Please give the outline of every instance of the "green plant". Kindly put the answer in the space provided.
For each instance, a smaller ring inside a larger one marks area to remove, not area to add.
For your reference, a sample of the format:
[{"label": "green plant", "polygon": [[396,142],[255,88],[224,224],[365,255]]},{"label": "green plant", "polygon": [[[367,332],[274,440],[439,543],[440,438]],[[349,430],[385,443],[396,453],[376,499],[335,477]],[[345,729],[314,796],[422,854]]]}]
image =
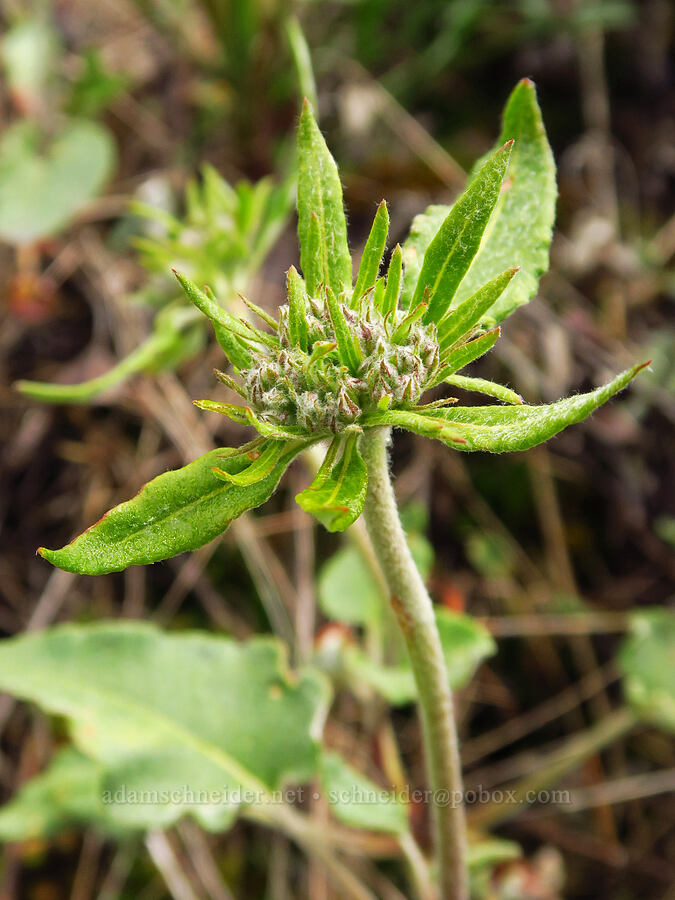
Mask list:
[{"label": "green plant", "polygon": [[[58,232],[95,197],[114,170],[116,154],[113,138],[107,129],[92,118],[120,90],[121,84],[105,74],[100,64],[92,71],[97,57],[90,55],[89,70],[72,86],[63,75],[62,49],[56,31],[44,15],[25,15],[10,24],[0,42],[0,60],[14,104],[23,117],[4,130],[0,143],[0,239],[15,246],[31,245]],[[96,91],[101,95],[99,103],[83,102],[82,93]]]},{"label": "green plant", "polygon": [[132,211],[143,223],[153,225],[154,233],[136,238],[134,242],[144,267],[152,277],[148,285],[130,299],[152,308],[160,307],[154,318],[150,334],[137,348],[102,375],[75,385],[23,380],[14,385],[19,392],[36,400],[53,403],[86,403],[136,373],[174,369],[183,361],[195,356],[204,347],[206,319],[185,300],[184,295],[176,296],[175,281],[166,276],[171,266],[180,266],[194,278],[213,286],[224,305],[232,310],[245,309],[238,296],[248,286],[286,222],[290,210],[293,181],[288,179],[277,186],[269,177],[254,183],[243,180],[232,186],[209,164],[202,165],[200,180],[192,179],[186,184],[184,213],[180,218],[147,203],[133,202]]},{"label": "green plant", "polygon": [[[269,499],[291,460],[314,445],[328,445],[313,482],[296,497],[329,531],[343,531],[363,514],[408,654],[394,673],[373,670],[352,654],[351,665],[381,694],[396,680],[394,702],[419,699],[430,788],[453,802],[432,804],[441,897],[467,898],[469,865],[459,763],[447,659],[466,653],[464,670],[452,681],[466,680],[476,662],[493,650],[492,639],[476,624],[436,614],[401,527],[390,478],[387,451],[392,426],[439,440],[454,450],[502,452],[529,449],[584,418],[629,382],[643,366],[634,366],[600,389],[544,406],[530,406],[506,387],[456,373],[495,345],[501,320],[532,297],[547,263],[555,200],[554,166],[531,81],[518,84],[506,107],[500,146],[475,168],[465,192],[450,209],[434,207],[415,220],[409,239],[392,253],[386,277],[378,276],[389,229],[386,203],[379,205],[354,284],[339,175],[307,103],[300,118],[298,200],[302,276],[292,267],[287,274],[288,300],[276,320],[250,303],[266,328],[233,316],[183,274],[176,273],[189,299],[211,320],[236,377],[220,372],[221,380],[244,402],[198,401],[197,405],[255,429],[259,435],[241,447],[216,449],[179,470],[161,475],[61,550],[39,550],[54,565],[81,574],[98,574],[152,562],[201,546],[224,531],[237,516]],[[340,800],[339,786],[361,784],[364,777],[320,745],[320,732],[329,697],[326,680],[316,664],[289,679],[278,642],[259,638],[241,646],[228,639],[198,634],[167,635],[149,626],[129,623],[64,627],[8,642],[0,650],[0,686],[68,718],[76,745],[100,766],[92,778],[112,798],[105,810],[117,824],[140,829],[166,827],[187,812],[213,831],[226,828],[238,813],[279,828],[327,864],[350,897],[372,897],[304,816],[273,796],[286,782],[317,777],[327,793],[338,792],[331,811],[345,823],[387,831],[398,836],[419,896],[433,897],[432,875],[414,851],[406,814],[386,799],[373,808]],[[200,803],[189,797],[148,803],[115,801],[116,790],[157,791],[178,784],[201,792],[226,787],[226,802]],[[448,384],[495,397],[505,405],[458,407],[450,396],[426,401],[425,392]]]}]

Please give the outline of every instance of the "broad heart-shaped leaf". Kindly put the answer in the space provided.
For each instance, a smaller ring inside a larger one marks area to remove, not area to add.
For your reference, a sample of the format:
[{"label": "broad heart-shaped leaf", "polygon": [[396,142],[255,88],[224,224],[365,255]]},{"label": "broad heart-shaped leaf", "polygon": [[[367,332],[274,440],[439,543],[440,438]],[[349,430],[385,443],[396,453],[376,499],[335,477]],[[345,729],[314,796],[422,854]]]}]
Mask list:
[{"label": "broad heart-shaped leaf", "polygon": [[[437,607],[435,614],[445,660],[449,684],[453,690],[463,687],[470,681],[478,666],[483,660],[496,652],[496,646],[489,632],[471,617]],[[417,693],[413,674],[407,659],[400,665],[383,665],[375,662],[359,647],[346,645],[343,651],[344,657],[343,662],[348,680],[352,679],[357,683],[367,683],[385,698],[393,706],[404,705],[415,701]]]},{"label": "broad heart-shaped leaf", "polygon": [[485,230],[498,199],[511,154],[512,142],[508,142],[494,153],[484,164],[470,185],[455,203],[435,236],[427,248],[410,307],[418,306],[430,292],[430,299],[425,318],[425,322],[439,322],[450,307],[458,287],[478,250]]},{"label": "broad heart-shaped leaf", "polygon": [[0,142],[0,239],[15,244],[29,243],[50,235],[62,227],[85,205],[94,198],[112,172],[115,160],[115,147],[107,130],[94,122],[72,120],[44,153],[41,149],[42,137],[34,121],[22,121],[6,129]]},{"label": "broad heart-shaped leaf", "polygon": [[618,662],[623,675],[624,691],[629,702],[640,717],[670,731],[675,732],[675,611],[663,608],[642,609],[633,614],[631,634],[625,640],[618,656]]},{"label": "broad heart-shaped leaf", "polygon": [[373,425],[381,424],[402,427],[421,435],[443,441],[457,450],[469,451],[510,452],[529,449],[551,438],[568,426],[581,421],[628,384],[649,363],[643,363],[626,370],[607,384],[589,393],[576,395],[548,405],[537,405],[462,407],[416,411],[395,411],[370,414],[364,424]]},{"label": "broad heart-shaped leaf", "polygon": [[[495,212],[489,224],[480,250],[458,290],[453,303],[458,304],[508,267],[519,266],[520,270],[491,309],[490,314],[499,324],[519,306],[528,302],[536,294],[539,277],[549,266],[549,249],[555,217],[556,187],[555,164],[537,101],[535,85],[528,79],[524,79],[514,89],[505,107],[501,134],[496,146],[511,138],[515,141],[506,182]],[[474,170],[472,178],[478,178],[479,161]]]},{"label": "broad heart-shaped leaf", "polygon": [[358,451],[356,434],[351,434],[346,439],[334,438],[323,462],[310,486],[296,496],[296,500],[303,510],[314,515],[330,532],[343,531],[360,516],[364,506],[367,489],[367,471],[365,463]]},{"label": "broad heart-shaped leaf", "polygon": [[395,834],[402,834],[408,830],[408,816],[406,806],[398,801],[394,792],[382,788],[363,775],[346,762],[338,753],[325,751],[320,758],[319,775],[323,790],[330,809],[334,817],[349,827]]},{"label": "broad heart-shaped leaf", "polygon": [[[299,167],[297,195],[298,223],[298,234],[301,251],[301,265],[310,295],[315,296],[320,283],[327,285],[339,296],[342,291],[351,289],[352,273],[341,184],[336,164],[328,149],[314,116],[309,102],[305,99],[300,119],[298,134]],[[317,217],[319,253],[318,261],[310,234],[312,213]]]},{"label": "broad heart-shaped leaf", "polygon": [[22,841],[49,837],[71,826],[92,825],[104,833],[116,835],[123,830],[110,814],[102,799],[104,766],[72,747],[67,747],[58,751],[43,772],[23,785],[12,799],[0,809],[0,841]]},{"label": "broad heart-shaped leaf", "polygon": [[274,491],[283,473],[294,457],[309,444],[306,440],[288,443],[288,449],[270,474],[254,484],[241,486],[225,482],[214,476],[214,467],[233,473],[240,472],[252,462],[244,456],[222,459],[223,449],[211,451],[183,468],[162,474],[144,486],[134,498],[117,506],[72,542],[60,550],[39,549],[39,553],[55,566],[75,573],[93,575],[122,570],[130,565],[149,564],[200,547],[220,534],[243,512],[264,503]]},{"label": "broad heart-shaped leaf", "polygon": [[166,633],[145,622],[107,622],[90,625],[68,625],[0,642],[0,689],[33,702],[46,711],[67,717],[76,747],[105,768],[102,801],[117,822],[140,828],[166,827],[188,811],[208,829],[227,828],[240,805],[267,801],[269,793],[290,780],[305,780],[315,773],[318,761],[317,737],[326,711],[328,695],[325,679],[311,670],[289,678],[282,644],[273,639],[258,638],[244,644],[202,632]]}]

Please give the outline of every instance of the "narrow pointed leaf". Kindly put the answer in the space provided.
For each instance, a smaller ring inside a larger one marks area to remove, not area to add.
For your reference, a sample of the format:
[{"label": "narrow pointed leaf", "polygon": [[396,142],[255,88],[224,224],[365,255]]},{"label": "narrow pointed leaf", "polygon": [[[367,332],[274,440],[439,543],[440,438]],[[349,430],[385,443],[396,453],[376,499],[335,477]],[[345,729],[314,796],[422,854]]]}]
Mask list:
[{"label": "narrow pointed leaf", "polygon": [[428,289],[431,295],[426,322],[439,322],[450,307],[458,287],[477,252],[492,212],[498,200],[511,153],[512,141],[499,149],[489,158],[468,188],[456,202],[434,238],[427,248],[411,305],[415,306],[422,301]]},{"label": "narrow pointed leaf", "polygon": [[450,347],[470,333],[479,323],[481,319],[492,307],[517,272],[518,268],[511,268],[502,273],[477,291],[449,312],[438,325],[438,338],[441,348]]},{"label": "narrow pointed leaf", "polygon": [[401,285],[402,265],[402,253],[400,245],[397,243],[391,258],[386,280],[386,287],[380,308],[382,315],[385,316],[397,309]]},{"label": "narrow pointed leaf", "polygon": [[455,373],[488,352],[494,345],[500,336],[500,329],[496,328],[474,339],[447,353],[442,359],[444,378]]},{"label": "narrow pointed leaf", "polygon": [[293,265],[287,272],[287,286],[289,310],[289,331],[291,343],[295,346],[306,352],[308,348],[307,303],[307,294],[304,282]]},{"label": "narrow pointed leaf", "polygon": [[90,625],[68,625],[0,642],[0,689],[41,706],[47,712],[67,717],[76,746],[105,769],[102,800],[117,821],[140,828],[167,827],[188,812],[207,828],[220,831],[229,825],[241,804],[262,802],[287,781],[309,779],[318,769],[319,753],[315,735],[324,718],[328,696],[325,681],[317,672],[304,672],[290,679],[283,647],[275,640],[258,638],[241,644],[227,638],[196,631],[171,635],[142,622],[109,622]]},{"label": "narrow pointed leaf", "polygon": [[313,346],[312,353],[306,365],[307,370],[321,361],[323,358],[337,349],[337,345],[335,342],[323,341],[316,341]]},{"label": "narrow pointed leaf", "polygon": [[451,209],[451,205],[440,205],[436,204],[430,206],[422,213],[415,216],[412,222],[409,234],[402,247],[402,288],[399,304],[401,308],[405,309],[409,307],[418,281],[427,248],[440,229]]},{"label": "narrow pointed leaf", "polygon": [[253,364],[251,355],[246,345],[242,339],[218,323],[212,320],[212,324],[217,341],[234,368],[241,371],[250,368]]},{"label": "narrow pointed leaf", "polygon": [[191,302],[216,325],[238,337],[246,343],[257,343],[274,347],[278,346],[278,339],[274,336],[259,330],[247,323],[234,317],[221,307],[212,296],[201,290],[189,279],[183,274],[174,270],[174,274]]},{"label": "narrow pointed leaf", "polygon": [[514,391],[502,385],[486,380],[479,378],[475,378],[458,375],[451,375],[445,379],[447,384],[469,391],[473,391],[494,397],[508,404],[519,405],[523,405],[523,398]]},{"label": "narrow pointed leaf", "polygon": [[309,223],[305,243],[306,251],[302,265],[304,277],[310,296],[317,296],[321,288],[326,285],[328,281],[327,260],[320,222],[316,213],[312,211],[309,217]]},{"label": "narrow pointed leaf", "polygon": [[381,277],[377,279],[373,293],[373,304],[376,309],[381,309],[384,307],[385,295],[385,279]]},{"label": "narrow pointed leaf", "polygon": [[337,294],[352,287],[351,257],[349,252],[341,183],[335,162],[329,151],[315,119],[309,102],[305,100],[300,119],[298,135],[299,166],[297,204],[298,208],[298,233],[301,250],[301,264],[310,294],[314,294],[318,285],[314,273],[316,266],[314,240],[310,241],[311,215],[316,214],[323,277],[319,278]]},{"label": "narrow pointed leaf", "polygon": [[352,297],[351,305],[355,307],[359,299],[375,284],[386,245],[389,226],[389,216],[386,202],[383,200],[378,207],[372,227],[364,249]]},{"label": "narrow pointed leaf", "polygon": [[250,407],[246,407],[245,413],[249,424],[257,430],[262,436],[276,440],[285,441],[296,441],[303,436],[303,429],[299,426],[279,426],[257,415]]},{"label": "narrow pointed leaf", "polygon": [[[456,407],[418,412],[394,411],[374,414],[367,417],[365,425],[384,424],[397,425],[427,437],[438,439],[459,450],[472,451],[511,452],[529,449],[551,438],[570,425],[580,422],[627,385],[648,363],[643,363],[628,369],[607,384],[589,393],[576,395],[551,404],[532,406],[508,406]],[[458,435],[464,443],[458,442]]]},{"label": "narrow pointed leaf", "polygon": [[555,164],[537,101],[535,85],[528,79],[524,79],[513,90],[504,110],[502,129],[498,144],[511,139],[515,140],[506,182],[503,191],[479,252],[457,292],[455,304],[466,299],[487,281],[509,266],[519,266],[520,270],[490,311],[497,322],[501,322],[519,306],[528,302],[536,293],[540,276],[548,269],[550,244],[555,216],[556,190]]},{"label": "narrow pointed leaf", "polygon": [[394,343],[402,343],[407,339],[413,324],[424,316],[428,308],[428,303],[422,302],[417,306],[412,308],[411,310],[398,325],[393,332],[390,339]]},{"label": "narrow pointed leaf", "polygon": [[246,393],[241,384],[240,384],[233,378],[226,373],[218,369],[214,369],[214,373],[219,381],[227,386],[231,390],[243,399],[247,399]]},{"label": "narrow pointed leaf", "polygon": [[[320,469],[310,486],[296,496],[296,500],[303,510],[314,515],[330,532],[343,531],[361,515],[365,501],[367,486],[367,472],[365,464],[357,448],[357,435],[354,434],[345,439],[335,438]],[[335,459],[342,448],[340,458]]]},{"label": "narrow pointed leaf", "polygon": [[162,474],[144,486],[134,498],[117,506],[72,542],[60,550],[39,549],[39,553],[54,565],[71,572],[94,575],[120,570],[132,565],[152,563],[201,546],[221,534],[242,512],[260,505],[270,497],[286,467],[307,443],[298,441],[288,445],[287,451],[272,472],[257,484],[244,487],[225,483],[214,476],[212,469],[217,466],[234,474],[243,470],[250,462],[245,458],[221,459],[220,449],[209,452],[183,468]]},{"label": "narrow pointed leaf", "polygon": [[248,425],[249,421],[247,417],[247,407],[245,406],[206,399],[193,401],[194,405],[200,409],[210,412],[215,412],[224,415],[233,421],[239,424]]},{"label": "narrow pointed leaf", "polygon": [[254,303],[244,296],[240,295],[242,302],[274,331],[278,331],[279,323],[261,307]]},{"label": "narrow pointed leaf", "polygon": [[[237,485],[243,486],[257,483],[269,475],[276,467],[288,448],[287,442],[268,440],[265,445],[258,447],[252,452],[254,456],[247,454],[249,465],[240,472],[231,472],[219,466],[214,468],[214,473],[224,481]],[[228,453],[224,458],[232,458]]]},{"label": "narrow pointed leaf", "polygon": [[344,313],[338,300],[332,290],[328,286],[325,290],[329,314],[332,322],[336,340],[338,353],[341,361],[353,375],[357,373],[363,357],[361,349],[347,324]]},{"label": "narrow pointed leaf", "polygon": [[468,444],[465,434],[466,427],[446,422],[437,416],[442,410],[435,409],[431,410],[418,409],[414,410],[388,410],[369,414],[364,417],[364,426],[385,425],[402,428],[422,436],[440,440],[455,449],[468,450],[472,449]]}]

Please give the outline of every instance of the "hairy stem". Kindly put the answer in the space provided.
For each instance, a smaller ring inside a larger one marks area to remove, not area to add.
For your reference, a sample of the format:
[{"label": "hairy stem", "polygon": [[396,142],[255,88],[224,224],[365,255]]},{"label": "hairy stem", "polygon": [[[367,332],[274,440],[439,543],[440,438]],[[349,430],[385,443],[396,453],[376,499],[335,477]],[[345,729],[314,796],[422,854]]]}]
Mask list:
[{"label": "hairy stem", "polygon": [[465,816],[463,803],[461,769],[452,700],[441,645],[430,598],[410,553],[400,521],[389,473],[388,448],[390,433],[386,427],[367,430],[362,438],[361,449],[368,471],[368,490],[364,512],[366,524],[377,556],[386,579],[393,608],[407,644],[417,688],[423,730],[427,770],[432,796],[432,809],[436,850],[439,864],[441,900],[467,900],[469,895],[468,882]]}]

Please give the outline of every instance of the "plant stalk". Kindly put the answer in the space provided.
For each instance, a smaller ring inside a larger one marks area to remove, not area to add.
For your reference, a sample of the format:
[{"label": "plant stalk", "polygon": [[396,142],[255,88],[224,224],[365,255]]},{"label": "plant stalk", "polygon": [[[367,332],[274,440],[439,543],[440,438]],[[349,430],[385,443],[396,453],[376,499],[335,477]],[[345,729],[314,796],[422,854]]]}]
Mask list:
[{"label": "plant stalk", "polygon": [[411,555],[400,520],[389,472],[388,447],[391,431],[387,428],[373,428],[364,433],[361,440],[361,451],[368,470],[368,488],[364,512],[366,525],[389,589],[391,603],[406,642],[416,683],[423,731],[428,780],[432,795],[432,811],[436,854],[438,859],[441,900],[468,900],[467,842],[461,771],[452,697],[431,600]]}]

